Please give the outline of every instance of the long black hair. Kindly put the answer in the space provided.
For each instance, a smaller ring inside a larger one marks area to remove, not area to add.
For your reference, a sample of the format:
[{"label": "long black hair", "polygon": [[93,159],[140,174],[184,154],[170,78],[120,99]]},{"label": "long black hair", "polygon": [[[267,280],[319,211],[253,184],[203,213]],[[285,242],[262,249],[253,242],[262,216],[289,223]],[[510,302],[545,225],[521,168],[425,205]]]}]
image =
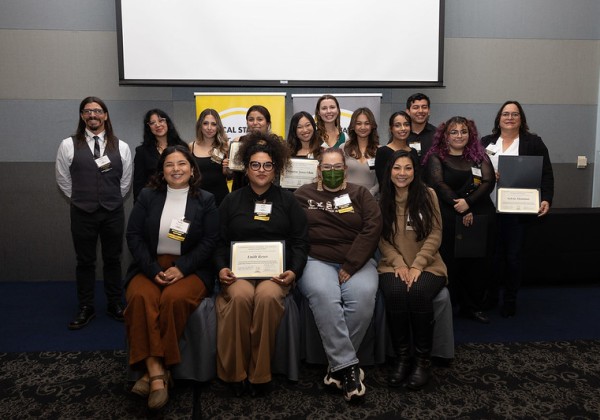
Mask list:
[{"label": "long black hair", "polygon": [[420,164],[414,153],[403,150],[394,152],[387,165],[384,173],[380,193],[380,205],[383,221],[383,229],[382,238],[391,243],[394,243],[394,237],[398,230],[396,212],[396,188],[391,181],[391,175],[392,169],[397,159],[405,157],[411,160],[414,171],[414,178],[408,187],[408,195],[405,214],[408,214],[411,221],[411,225],[415,232],[417,242],[424,240],[432,231],[436,225],[442,225],[435,211],[435,207],[431,193],[421,178],[421,169]]}]

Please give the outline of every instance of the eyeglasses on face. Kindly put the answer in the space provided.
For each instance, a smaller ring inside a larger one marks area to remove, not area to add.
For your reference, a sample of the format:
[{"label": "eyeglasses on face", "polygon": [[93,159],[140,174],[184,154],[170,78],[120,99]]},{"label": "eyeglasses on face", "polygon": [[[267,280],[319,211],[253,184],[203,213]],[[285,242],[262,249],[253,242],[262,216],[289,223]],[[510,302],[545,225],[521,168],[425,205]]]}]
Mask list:
[{"label": "eyeglasses on face", "polygon": [[84,115],[92,115],[92,114],[96,115],[100,115],[104,114],[104,111],[100,108],[96,108],[94,109],[84,109],[80,112]]},{"label": "eyeglasses on face", "polygon": [[452,136],[458,137],[459,135],[464,136],[468,136],[469,133],[467,129],[462,129],[464,130],[453,130],[449,131],[449,135]]},{"label": "eyeglasses on face", "polygon": [[161,124],[161,125],[166,123],[166,118],[158,118],[158,120],[152,121],[147,122],[148,126],[153,127],[157,125],[157,124]]},{"label": "eyeglasses on face", "polygon": [[328,164],[324,164],[320,166],[320,167],[322,171],[339,170],[344,170],[344,164],[340,164],[335,164],[334,165]]},{"label": "eyeglasses on face", "polygon": [[258,171],[262,168],[264,171],[269,172],[273,170],[275,165],[274,164],[274,163],[269,161],[261,163],[262,162],[255,161],[251,161],[249,164],[250,169],[254,171]]},{"label": "eyeglasses on face", "polygon": [[516,118],[520,117],[520,113],[518,112],[502,112],[501,115],[501,117],[505,118],[512,117],[512,118]]}]

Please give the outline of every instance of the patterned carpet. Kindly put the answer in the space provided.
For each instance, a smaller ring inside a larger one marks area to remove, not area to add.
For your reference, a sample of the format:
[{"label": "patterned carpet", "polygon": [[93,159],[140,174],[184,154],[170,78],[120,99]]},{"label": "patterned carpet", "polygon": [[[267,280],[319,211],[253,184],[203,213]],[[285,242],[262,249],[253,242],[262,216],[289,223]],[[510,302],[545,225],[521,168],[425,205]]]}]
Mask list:
[{"label": "patterned carpet", "polygon": [[[457,356],[451,367],[435,367],[433,380],[426,389],[416,392],[400,389],[390,389],[385,384],[386,367],[382,366],[366,369],[367,398],[361,405],[348,405],[340,395],[326,391],[322,385],[323,366],[303,366],[301,381],[292,383],[283,378],[275,378],[270,394],[264,398],[232,397],[227,387],[217,381],[201,386],[198,409],[204,418],[228,419],[237,418],[284,419],[379,418],[432,419],[566,419],[597,419],[600,415],[600,340],[578,340],[569,342],[541,342],[502,344],[465,344],[457,347]],[[159,413],[151,413],[146,409],[144,400],[127,392],[130,385],[125,382],[126,352],[118,351],[16,353],[0,353],[0,414],[4,419],[78,419],[191,418],[194,404],[194,387],[189,383],[178,383],[167,406]]]}]

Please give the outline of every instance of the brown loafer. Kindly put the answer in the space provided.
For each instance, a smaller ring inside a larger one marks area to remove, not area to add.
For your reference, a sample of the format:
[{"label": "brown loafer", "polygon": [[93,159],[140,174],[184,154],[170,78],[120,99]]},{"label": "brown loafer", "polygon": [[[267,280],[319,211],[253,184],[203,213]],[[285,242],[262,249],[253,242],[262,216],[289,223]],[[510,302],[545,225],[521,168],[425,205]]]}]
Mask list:
[{"label": "brown loafer", "polygon": [[155,390],[150,390],[148,401],[148,407],[153,410],[157,410],[163,407],[168,401],[169,397],[168,392],[168,388],[172,383],[169,372],[164,373],[166,374],[153,376],[149,378],[149,384],[156,380],[162,380],[164,384],[164,388]]},{"label": "brown loafer", "polygon": [[149,379],[145,374],[143,377],[137,380],[131,390],[131,392],[142,397],[147,397],[150,393],[150,383]]}]

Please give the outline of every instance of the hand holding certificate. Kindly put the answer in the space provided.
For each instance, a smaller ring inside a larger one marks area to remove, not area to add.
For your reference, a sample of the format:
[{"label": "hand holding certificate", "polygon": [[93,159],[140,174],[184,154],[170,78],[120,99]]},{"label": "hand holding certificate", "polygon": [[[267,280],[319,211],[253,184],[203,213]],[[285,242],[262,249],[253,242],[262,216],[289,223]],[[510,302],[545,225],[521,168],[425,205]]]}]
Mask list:
[{"label": "hand holding certificate", "polygon": [[499,177],[497,189],[497,211],[500,213],[514,213],[537,214],[540,208],[540,193],[542,166],[542,156],[499,156]]}]

